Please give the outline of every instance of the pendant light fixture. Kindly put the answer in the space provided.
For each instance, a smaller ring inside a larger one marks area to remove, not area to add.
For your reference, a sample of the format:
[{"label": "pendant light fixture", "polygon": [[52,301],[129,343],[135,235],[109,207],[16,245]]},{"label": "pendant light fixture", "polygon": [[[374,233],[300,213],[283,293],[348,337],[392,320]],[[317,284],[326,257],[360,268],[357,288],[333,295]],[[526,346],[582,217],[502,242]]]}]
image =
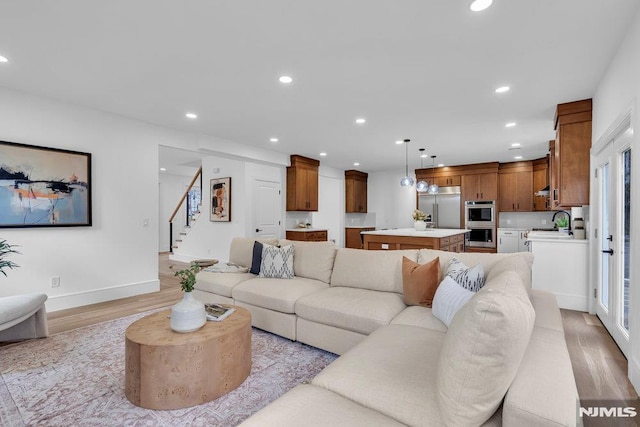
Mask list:
[{"label": "pendant light fixture", "polygon": [[410,141],[410,139],[404,139],[405,149],[405,177],[402,178],[400,182],[401,186],[406,187],[408,187],[413,186],[414,182],[413,178],[409,176],[408,163],[408,144]]},{"label": "pendant light fixture", "polygon": [[[419,193],[423,193],[428,191],[429,186],[427,181],[422,180],[417,182],[416,187],[416,191]],[[426,154],[424,154],[425,149],[424,148],[420,148],[419,150],[421,154],[420,156],[421,168],[422,170],[423,166],[423,160],[426,156]]]},{"label": "pendant light fixture", "polygon": [[[428,186],[427,193],[430,194],[438,194],[439,192],[439,188],[437,184],[435,184],[435,179],[433,179],[432,184]],[[434,176],[435,170],[435,160],[436,156],[432,155],[431,157],[432,161],[432,177],[435,178]]]}]

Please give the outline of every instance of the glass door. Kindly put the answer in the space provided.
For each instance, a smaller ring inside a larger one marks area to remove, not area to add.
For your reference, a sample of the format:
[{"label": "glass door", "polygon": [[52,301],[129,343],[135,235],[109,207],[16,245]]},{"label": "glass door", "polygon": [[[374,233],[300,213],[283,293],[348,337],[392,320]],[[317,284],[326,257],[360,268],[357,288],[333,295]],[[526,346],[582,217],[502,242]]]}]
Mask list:
[{"label": "glass door", "polygon": [[596,223],[594,237],[597,250],[598,265],[596,299],[596,313],[625,355],[629,348],[629,324],[630,250],[631,162],[630,137],[632,132],[628,127],[607,145],[596,157],[596,202],[593,206]]}]

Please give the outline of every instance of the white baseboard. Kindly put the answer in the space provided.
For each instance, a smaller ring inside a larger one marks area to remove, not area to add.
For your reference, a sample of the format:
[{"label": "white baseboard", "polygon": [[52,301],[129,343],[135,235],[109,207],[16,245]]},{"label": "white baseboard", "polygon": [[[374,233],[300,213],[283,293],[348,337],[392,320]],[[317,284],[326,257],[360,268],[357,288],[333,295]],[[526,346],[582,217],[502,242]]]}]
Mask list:
[{"label": "white baseboard", "polygon": [[572,294],[558,293],[553,292],[556,296],[557,301],[560,308],[573,310],[587,312],[589,311],[589,301],[585,296]]},{"label": "white baseboard", "polygon": [[71,308],[97,303],[148,293],[160,291],[160,284],[159,280],[148,281],[122,285],[83,292],[52,296],[46,301],[45,305],[47,312],[51,312]]}]

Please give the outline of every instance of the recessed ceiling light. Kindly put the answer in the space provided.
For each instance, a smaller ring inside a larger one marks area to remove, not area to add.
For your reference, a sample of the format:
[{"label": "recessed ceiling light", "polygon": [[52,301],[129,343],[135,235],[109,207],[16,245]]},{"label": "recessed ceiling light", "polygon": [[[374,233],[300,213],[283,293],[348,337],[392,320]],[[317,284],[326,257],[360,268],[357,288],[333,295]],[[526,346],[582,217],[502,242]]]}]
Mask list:
[{"label": "recessed ceiling light", "polygon": [[518,160],[524,158],[521,156],[515,156],[514,159]]},{"label": "recessed ceiling light", "polygon": [[186,113],[185,116],[190,119],[196,119],[198,117],[197,114],[193,113]]},{"label": "recessed ceiling light", "polygon": [[279,80],[281,83],[288,84],[292,83],[293,80],[292,77],[284,75],[279,77]]},{"label": "recessed ceiling light", "polygon": [[471,11],[478,12],[484,10],[491,6],[492,2],[492,0],[475,0],[471,3],[470,8]]},{"label": "recessed ceiling light", "polygon": [[279,141],[279,139],[274,137],[271,137],[269,141],[273,143],[275,143]]},{"label": "recessed ceiling light", "polygon": [[496,94],[497,93],[504,93],[509,91],[510,89],[510,87],[508,86],[502,86],[495,89]]},{"label": "recessed ceiling light", "polygon": [[364,118],[358,118],[354,121],[358,124],[364,124],[366,121],[366,119]]},{"label": "recessed ceiling light", "polygon": [[402,140],[397,140],[396,139],[395,144],[399,145],[404,143],[404,141]]},{"label": "recessed ceiling light", "polygon": [[160,171],[166,171],[167,169],[163,167],[162,168],[161,166]]},{"label": "recessed ceiling light", "polygon": [[358,162],[354,162],[353,164],[354,166],[358,166],[361,164]]},{"label": "recessed ceiling light", "polygon": [[506,123],[505,126],[505,127],[509,128],[511,127],[515,127],[516,125],[516,123],[514,122],[508,122],[510,123]]},{"label": "recessed ceiling light", "polygon": [[328,154],[326,152],[322,152],[318,155],[322,156],[326,156]]},{"label": "recessed ceiling light", "polygon": [[5,57],[0,55],[0,63],[4,63],[8,62],[8,59]]},{"label": "recessed ceiling light", "polygon": [[512,142],[511,147],[520,147],[521,145],[521,143],[517,142],[513,143]]},{"label": "recessed ceiling light", "polygon": [[436,166],[440,167],[442,167],[446,166],[442,163],[441,163]]}]

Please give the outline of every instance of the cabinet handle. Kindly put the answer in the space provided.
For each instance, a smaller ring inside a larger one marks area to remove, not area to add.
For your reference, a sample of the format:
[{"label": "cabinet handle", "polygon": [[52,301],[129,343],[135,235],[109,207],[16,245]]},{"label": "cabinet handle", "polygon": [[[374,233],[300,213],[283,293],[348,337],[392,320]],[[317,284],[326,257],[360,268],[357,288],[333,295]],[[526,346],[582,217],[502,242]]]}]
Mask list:
[{"label": "cabinet handle", "polygon": [[515,209],[515,204],[512,204],[512,209],[516,210]]},{"label": "cabinet handle", "polygon": [[519,209],[519,203],[517,203],[517,209]]}]

